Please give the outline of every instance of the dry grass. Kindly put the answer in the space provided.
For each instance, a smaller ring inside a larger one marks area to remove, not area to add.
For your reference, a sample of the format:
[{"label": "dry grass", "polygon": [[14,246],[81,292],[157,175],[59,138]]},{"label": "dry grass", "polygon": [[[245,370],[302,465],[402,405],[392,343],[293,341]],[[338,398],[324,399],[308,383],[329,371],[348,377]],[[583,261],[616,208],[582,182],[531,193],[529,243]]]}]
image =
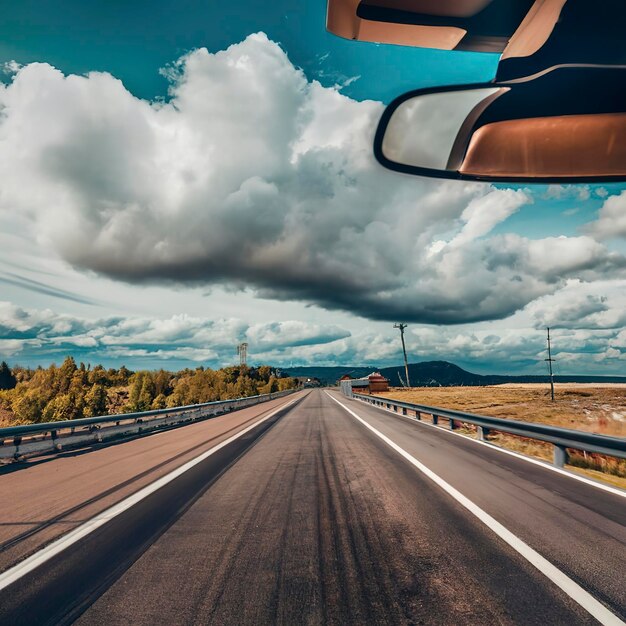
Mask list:
[{"label": "dry grass", "polygon": [[11,415],[9,412],[4,410],[0,408],[0,428],[7,427],[11,425]]},{"label": "dry grass", "polygon": [[[511,384],[482,387],[436,387],[405,389],[394,388],[378,395],[413,403],[470,412],[500,418],[541,423],[619,437],[626,437],[626,385],[614,384],[572,384],[555,385],[555,402],[550,401],[548,385],[530,384]],[[571,453],[570,465],[572,469],[626,489],[626,461],[583,453]],[[552,446],[531,440],[504,434],[495,433],[489,438],[493,443],[526,454],[547,460],[552,460]],[[468,427],[461,431],[475,437],[475,429]]]}]

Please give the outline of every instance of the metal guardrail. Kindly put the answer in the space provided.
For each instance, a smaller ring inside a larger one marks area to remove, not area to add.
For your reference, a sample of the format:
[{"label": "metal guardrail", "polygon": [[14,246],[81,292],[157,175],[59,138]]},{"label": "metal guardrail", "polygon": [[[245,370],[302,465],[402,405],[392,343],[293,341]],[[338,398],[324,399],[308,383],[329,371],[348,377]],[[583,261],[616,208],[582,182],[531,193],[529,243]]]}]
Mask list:
[{"label": "metal guardrail", "polygon": [[97,443],[116,438],[130,436],[166,427],[170,427],[198,421],[295,393],[296,389],[286,391],[229,400],[140,412],[95,417],[64,421],[30,424],[0,428],[0,460],[18,460],[24,457],[50,453]]},{"label": "metal guardrail", "polygon": [[562,468],[568,461],[568,449],[600,454],[626,460],[626,438],[613,437],[536,423],[532,423],[486,416],[399,401],[388,398],[353,393],[345,387],[341,387],[345,395],[374,405],[393,410],[405,416],[411,411],[417,420],[421,420],[423,414],[431,415],[433,424],[437,425],[440,418],[447,419],[451,430],[457,428],[459,423],[476,425],[479,439],[486,441],[490,432],[495,431],[519,436],[548,443],[554,446],[553,464]]}]

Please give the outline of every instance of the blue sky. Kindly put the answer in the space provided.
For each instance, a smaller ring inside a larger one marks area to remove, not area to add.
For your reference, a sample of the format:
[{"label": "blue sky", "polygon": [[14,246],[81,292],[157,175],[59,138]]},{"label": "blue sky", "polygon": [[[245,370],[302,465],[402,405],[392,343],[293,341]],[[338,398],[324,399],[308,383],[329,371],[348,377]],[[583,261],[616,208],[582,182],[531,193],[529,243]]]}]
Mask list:
[{"label": "blue sky", "polygon": [[625,315],[626,185],[511,186],[429,181],[383,171],[371,157],[371,137],[384,103],[406,90],[427,86],[488,80],[496,73],[496,55],[415,49],[346,41],[325,33],[325,3],[312,1],[294,10],[292,2],[246,2],[231,6],[214,2],[22,2],[5,7],[0,32],[0,62],[4,84],[0,97],[0,264],[0,359],[27,364],[58,362],[69,352],[81,360],[138,368],[222,365],[234,362],[236,342],[249,341],[252,361],[277,364],[394,364],[401,358],[393,321],[407,320],[410,360],[448,359],[479,372],[543,373],[544,326],[553,325],[559,372],[623,374],[626,357]]},{"label": "blue sky", "polygon": [[211,52],[222,50],[260,29],[285,49],[293,63],[327,87],[356,76],[362,77],[346,87],[343,92],[352,98],[388,101],[403,91],[432,85],[489,80],[495,75],[498,55],[417,49],[362,43],[358,46],[325,32],[325,3],[314,1],[302,3],[297,8],[288,0],[229,3],[193,0],[184,2],[112,1],[81,2],[25,0],[4,8],[0,34],[0,57],[5,61],[13,59],[21,63],[45,60],[66,73],[83,73],[96,70],[109,72],[121,79],[132,93],[142,98],[166,97],[168,82],[158,73],[160,69],[191,49],[204,46]]}]

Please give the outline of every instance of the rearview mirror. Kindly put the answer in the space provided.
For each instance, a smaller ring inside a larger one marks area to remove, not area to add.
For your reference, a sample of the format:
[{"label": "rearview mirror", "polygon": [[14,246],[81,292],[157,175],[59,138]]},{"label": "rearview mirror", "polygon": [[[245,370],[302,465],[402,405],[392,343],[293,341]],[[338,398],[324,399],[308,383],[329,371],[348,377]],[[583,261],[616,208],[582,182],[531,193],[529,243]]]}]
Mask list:
[{"label": "rearview mirror", "polygon": [[402,96],[391,103],[383,115],[376,134],[374,150],[376,158],[383,166],[396,171],[441,178],[498,182],[519,182],[564,183],[626,180],[626,91],[624,87],[625,70],[565,68],[552,72],[534,80],[503,83],[490,83],[413,91]]}]

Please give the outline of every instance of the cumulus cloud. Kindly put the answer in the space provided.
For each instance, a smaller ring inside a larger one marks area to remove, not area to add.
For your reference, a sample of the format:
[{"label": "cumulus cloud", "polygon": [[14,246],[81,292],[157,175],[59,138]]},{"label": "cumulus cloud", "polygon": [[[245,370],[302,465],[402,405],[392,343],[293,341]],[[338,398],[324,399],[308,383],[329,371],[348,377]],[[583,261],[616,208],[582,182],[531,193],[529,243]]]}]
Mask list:
[{"label": "cumulus cloud", "polygon": [[499,223],[518,211],[520,207],[531,202],[530,196],[521,190],[494,190],[479,198],[473,199],[462,213],[461,218],[464,224],[461,230],[449,244],[453,245],[461,245],[487,234]]},{"label": "cumulus cloud", "polygon": [[550,327],[586,330],[621,329],[626,325],[626,281],[617,281],[610,283],[585,284],[577,280],[571,280],[560,291],[555,294],[541,298],[527,307],[536,328]]},{"label": "cumulus cloud", "polygon": [[256,324],[249,327],[246,331],[246,339],[257,349],[264,349],[271,346],[283,348],[289,347],[328,344],[350,336],[351,332],[334,325],[323,325],[307,323],[299,321],[287,321],[264,324]]},{"label": "cumulus cloud", "polygon": [[601,208],[597,219],[587,226],[588,233],[600,239],[608,239],[618,237],[626,237],[626,191],[622,191],[621,194],[608,197]]},{"label": "cumulus cloud", "polygon": [[572,198],[583,202],[587,200],[591,197],[591,191],[588,185],[569,185],[565,186],[561,185],[549,185],[543,196],[547,199],[568,199]]},{"label": "cumulus cloud", "polygon": [[[129,282],[221,283],[236,287],[252,287],[260,296],[305,301],[375,319],[451,324],[506,317],[541,296],[555,292],[569,277],[591,280],[623,272],[624,260],[589,237],[531,240],[516,236],[488,236],[493,227],[529,201],[528,193],[475,184],[418,179],[385,171],[372,159],[372,135],[384,105],[370,101],[358,102],[303,76],[279,46],[260,33],[213,55],[203,48],[187,54],[166,70],[172,85],[168,102],[146,102],[131,95],[120,81],[105,73],[65,76],[47,64],[32,64],[16,69],[12,82],[0,88],[0,209],[28,216],[41,242],[52,247],[72,266]],[[140,332],[147,336],[160,331],[151,327]]]},{"label": "cumulus cloud", "polygon": [[[411,326],[405,336],[409,361],[448,360],[478,373],[523,373],[537,375],[546,374],[546,329],[520,328],[478,329],[460,330],[454,327]],[[366,332],[330,343],[305,346],[294,350],[269,349],[262,353],[262,360],[287,366],[291,362],[300,365],[353,365],[378,367],[401,364],[402,360],[401,349],[397,335]],[[626,335],[617,329],[602,330],[578,330],[557,328],[552,332],[554,365],[556,373],[601,374],[620,374],[626,354]]]},{"label": "cumulus cloud", "polygon": [[[85,362],[119,365],[125,363],[135,369],[143,367],[223,366],[237,362],[236,345],[243,341],[249,342],[249,362],[267,363],[288,368],[292,365],[353,365],[379,367],[401,363],[402,354],[397,334],[392,328],[364,329],[352,333],[338,326],[287,320],[279,323],[258,324],[232,318],[214,320],[186,315],[175,315],[169,318],[115,317],[87,319],[46,310],[27,309],[7,302],[0,302],[0,360],[30,364],[60,362],[69,354]],[[509,372],[543,373],[546,346],[544,324],[553,321],[545,316],[553,312],[563,319],[571,317],[571,323],[554,324],[553,347],[559,372],[600,373],[619,373],[621,364],[626,357],[626,336],[623,326],[615,326],[620,300],[613,296],[581,298],[567,309],[565,297],[560,304],[552,296],[541,299],[533,312],[537,328],[466,328],[411,325],[405,335],[410,362],[445,359],[482,372],[502,373]],[[570,294],[575,293],[576,284],[569,284]],[[585,326],[576,326],[577,316]]]},{"label": "cumulus cloud", "polygon": [[22,65],[18,63],[14,60],[7,61],[9,62],[0,63],[0,71],[4,74],[10,75],[14,74],[21,69]]},{"label": "cumulus cloud", "polygon": [[61,358],[68,353],[83,354],[92,359],[117,360],[144,358],[153,362],[171,359],[220,365],[234,362],[236,345],[244,340],[250,342],[250,354],[253,359],[263,355],[268,348],[284,352],[303,346],[322,345],[349,337],[351,332],[333,325],[311,324],[299,321],[262,324],[250,324],[235,318],[213,320],[181,314],[164,319],[136,317],[112,317],[96,319],[86,319],[64,314],[58,314],[51,310],[26,309],[7,302],[0,302],[0,357],[31,356],[36,353],[40,360]]}]

